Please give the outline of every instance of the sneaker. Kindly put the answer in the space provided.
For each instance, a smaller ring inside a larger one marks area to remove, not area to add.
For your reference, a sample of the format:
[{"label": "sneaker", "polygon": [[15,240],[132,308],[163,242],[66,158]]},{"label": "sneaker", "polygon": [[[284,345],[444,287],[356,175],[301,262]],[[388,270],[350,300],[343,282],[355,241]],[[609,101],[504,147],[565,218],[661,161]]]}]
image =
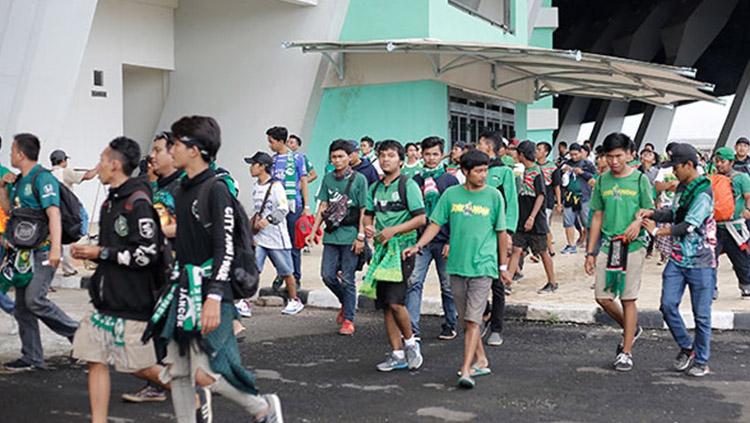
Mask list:
[{"label": "sneaker", "polygon": [[744,299],[750,299],[750,288],[744,288],[740,290],[741,292],[741,298]]},{"label": "sneaker", "polygon": [[396,357],[393,353],[387,355],[386,360],[376,366],[377,370],[383,372],[389,372],[395,370],[408,369],[408,364],[406,358],[400,359]]},{"label": "sneaker", "polygon": [[355,332],[355,327],[352,321],[348,320],[344,320],[339,331],[338,330],[339,335],[350,336],[354,334]]},{"label": "sneaker", "polygon": [[253,420],[257,423],[283,423],[284,421],[282,413],[281,405],[279,397],[275,394],[269,394],[267,395],[263,395],[263,397],[269,405],[268,413],[262,418]]},{"label": "sneaker", "polygon": [[486,344],[490,346],[500,346],[503,344],[504,340],[500,333],[498,332],[492,332],[487,339]]},{"label": "sneaker", "polygon": [[505,286],[504,289],[505,292],[504,292],[506,296],[510,296],[512,293],[512,288],[509,286]]},{"label": "sneaker", "polygon": [[405,349],[407,363],[410,370],[417,370],[422,366],[423,362],[423,357],[421,353],[420,342],[416,342],[413,347],[406,346]]},{"label": "sneaker", "polygon": [[577,253],[577,249],[575,245],[568,245],[562,249],[560,253],[564,255],[567,254],[575,254]]},{"label": "sneaker", "polygon": [[133,393],[126,393],[121,396],[122,400],[128,402],[132,403],[155,402],[164,402],[167,398],[166,392],[162,387],[157,387],[147,384],[146,386]]},{"label": "sneaker", "polygon": [[296,315],[304,309],[304,306],[300,300],[296,299],[290,299],[287,303],[286,307],[280,312],[285,315]]},{"label": "sneaker", "polygon": [[707,375],[711,372],[707,364],[701,364],[695,363],[688,369],[687,373],[689,376],[698,377],[702,377]]},{"label": "sneaker", "polygon": [[558,289],[558,284],[556,283],[549,282],[543,287],[537,291],[538,294],[553,293]]},{"label": "sneaker", "polygon": [[343,307],[341,307],[338,312],[336,318],[336,323],[337,325],[341,325],[343,324],[345,319],[344,315],[344,311]]},{"label": "sneaker", "polygon": [[457,332],[451,327],[443,325],[441,332],[438,336],[438,339],[443,340],[452,340],[456,338],[457,334]]},{"label": "sneaker", "polygon": [[523,279],[524,275],[520,272],[516,272],[513,277],[512,280],[513,282],[517,282]]},{"label": "sneaker", "polygon": [[235,305],[237,311],[241,317],[248,318],[252,317],[252,306],[249,300],[243,299],[244,300],[239,300]]},{"label": "sneaker", "polygon": [[5,371],[14,372],[21,372],[34,370],[38,368],[38,367],[28,363],[23,360],[24,359],[18,359],[4,364]]},{"label": "sneaker", "polygon": [[199,404],[200,404],[198,408],[196,408],[196,423],[212,423],[213,419],[212,408],[212,403],[211,392],[208,388],[202,387],[196,387],[196,395],[198,396]]},{"label": "sneaker", "polygon": [[693,364],[695,355],[692,350],[681,349],[679,353],[673,363],[673,367],[676,371],[681,372],[687,369]]},{"label": "sneaker", "polygon": [[[636,332],[633,339],[633,345],[634,347],[635,343],[643,333],[643,329],[640,325],[636,327]],[[616,353],[616,356],[623,352],[623,342],[621,341],[618,345]]]},{"label": "sneaker", "polygon": [[632,355],[628,353],[620,353],[613,364],[613,366],[616,371],[625,372],[632,371],[633,367]]}]

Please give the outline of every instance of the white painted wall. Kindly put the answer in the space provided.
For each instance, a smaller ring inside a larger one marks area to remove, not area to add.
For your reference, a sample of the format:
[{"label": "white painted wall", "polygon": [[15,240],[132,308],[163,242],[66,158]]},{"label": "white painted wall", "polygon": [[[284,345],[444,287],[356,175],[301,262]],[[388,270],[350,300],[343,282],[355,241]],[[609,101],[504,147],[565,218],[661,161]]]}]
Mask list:
[{"label": "white painted wall", "polygon": [[219,155],[219,163],[231,171],[241,183],[243,201],[247,200],[250,186],[248,170],[241,158],[258,150],[268,150],[265,129],[275,125],[284,125],[293,133],[301,133],[304,149],[309,133],[305,128],[305,116],[314,118],[320,100],[316,85],[321,67],[321,55],[303,54],[298,50],[284,49],[280,46],[284,41],[337,39],[348,7],[348,0],[322,0],[314,7],[302,7],[278,0],[180,0],[175,16],[175,70],[170,76],[169,96],[160,123],[160,129],[167,129],[173,121],[184,115],[200,114],[214,116],[221,126],[223,142]]},{"label": "white painted wall", "polygon": [[157,130],[159,121],[167,96],[167,71],[158,69],[127,65],[123,69],[123,133],[139,142],[144,153],[149,150],[151,141]]}]

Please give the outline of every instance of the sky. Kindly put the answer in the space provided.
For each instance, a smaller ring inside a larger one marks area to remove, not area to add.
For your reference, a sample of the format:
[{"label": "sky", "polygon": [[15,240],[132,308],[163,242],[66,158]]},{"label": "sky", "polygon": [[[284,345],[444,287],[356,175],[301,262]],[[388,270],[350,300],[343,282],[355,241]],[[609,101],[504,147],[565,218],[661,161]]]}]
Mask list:
[{"label": "sky", "polygon": [[[721,97],[725,104],[723,105],[702,101],[678,107],[675,116],[669,137],[669,141],[676,140],[684,141],[694,139],[710,139],[714,140],[718,137],[735,95],[728,96]],[[622,132],[634,138],[643,115],[637,114],[625,118]],[[594,122],[582,124],[579,134],[578,140],[588,139],[594,127]]]}]

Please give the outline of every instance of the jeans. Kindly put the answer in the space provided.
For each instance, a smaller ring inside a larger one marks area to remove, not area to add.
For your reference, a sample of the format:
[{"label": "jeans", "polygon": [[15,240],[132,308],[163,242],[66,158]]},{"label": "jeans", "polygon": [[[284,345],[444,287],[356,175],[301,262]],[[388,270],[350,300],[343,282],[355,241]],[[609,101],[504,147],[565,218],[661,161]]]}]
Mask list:
[{"label": "jeans", "polygon": [[302,216],[303,209],[300,205],[294,213],[290,211],[286,216],[286,220],[289,236],[292,244],[291,253],[293,265],[293,274],[296,281],[300,281],[301,277],[301,249],[294,248],[295,243],[296,223],[298,219]]},{"label": "jeans", "polygon": [[[695,363],[706,364],[710,356],[711,322],[711,316],[712,296],[716,281],[716,270],[712,268],[684,268],[677,266],[671,259],[663,272],[663,283],[660,309],[664,319],[679,347],[683,349],[693,349],[696,355]],[[690,290],[690,296],[695,325],[695,340],[691,339],[679,311],[679,307],[686,285]]]},{"label": "jeans", "polygon": [[420,335],[420,330],[419,323],[420,319],[422,296],[425,279],[428,271],[430,263],[434,260],[440,283],[442,308],[444,313],[444,322],[443,327],[455,330],[457,322],[457,313],[451,290],[450,282],[446,273],[446,265],[447,261],[442,254],[443,249],[446,244],[441,242],[432,242],[425,246],[422,250],[416,257],[414,270],[410,278],[406,296],[406,305],[410,318],[413,331],[415,335]]},{"label": "jeans", "polygon": [[[358,260],[358,256],[353,252],[351,245],[344,245],[324,244],[322,257],[321,276],[324,283],[337,298],[343,307],[345,319],[353,322],[355,317],[356,305],[357,298],[356,289],[355,273]],[[342,278],[339,278],[337,271],[341,271]]]},{"label": "jeans", "polygon": [[278,275],[284,277],[290,275],[292,275],[293,271],[291,253],[289,249],[270,249],[260,246],[256,246],[256,263],[259,273],[263,270],[266,258],[268,257],[276,270]]},{"label": "jeans", "polygon": [[9,314],[12,315],[14,314],[15,306],[14,301],[5,293],[0,292],[0,309]]},{"label": "jeans", "polygon": [[722,252],[727,254],[732,264],[737,277],[740,289],[750,289],[750,253],[741,250],[726,228],[723,226],[717,226],[717,240],[716,253],[717,261]]},{"label": "jeans", "polygon": [[38,320],[40,320],[57,334],[71,340],[78,327],[78,323],[69,316],[54,303],[46,297],[55,272],[55,267],[41,265],[49,256],[49,251],[34,251],[33,256],[33,276],[30,282],[26,287],[16,288],[15,317],[19,326],[19,333],[22,344],[22,358],[24,362],[37,366],[42,367],[44,363],[44,359]]},{"label": "jeans", "polygon": [[564,228],[567,228],[576,226],[576,222],[580,222],[582,227],[587,227],[587,224],[589,212],[589,201],[582,201],[580,210],[576,211],[571,207],[564,208],[563,217],[563,224]]}]

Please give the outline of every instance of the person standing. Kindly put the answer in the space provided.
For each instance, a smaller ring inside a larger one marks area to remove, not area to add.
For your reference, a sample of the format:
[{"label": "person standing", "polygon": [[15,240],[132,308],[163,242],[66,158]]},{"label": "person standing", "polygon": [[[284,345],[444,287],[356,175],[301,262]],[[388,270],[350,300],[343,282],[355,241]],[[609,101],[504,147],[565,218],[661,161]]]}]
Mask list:
[{"label": "person standing", "polygon": [[447,269],[449,273],[459,317],[463,321],[465,330],[464,357],[458,382],[459,387],[470,389],[475,386],[474,378],[491,373],[489,361],[485,353],[480,334],[480,327],[486,300],[491,290],[492,280],[501,278],[510,283],[505,261],[507,256],[505,230],[506,221],[503,196],[495,189],[486,185],[489,157],[480,151],[472,150],[463,155],[461,159],[462,170],[466,177],[466,183],[448,188],[438,202],[431,216],[431,221],[417,243],[402,253],[406,259],[415,255],[429,244],[431,240],[439,234],[442,226],[449,225],[454,234],[450,239]]},{"label": "person standing", "polygon": [[360,146],[354,141],[349,141],[352,147],[352,152],[350,155],[350,165],[354,171],[362,174],[366,179],[368,183],[368,186],[371,186],[380,180],[378,172],[368,158],[360,156]]},{"label": "person standing", "polygon": [[544,141],[536,144],[536,162],[539,166],[544,178],[546,188],[545,199],[545,208],[547,223],[550,230],[547,235],[547,240],[548,250],[551,256],[555,254],[553,249],[554,241],[551,228],[552,216],[556,209],[560,214],[563,211],[561,186],[562,180],[560,168],[550,159],[550,154],[552,150],[552,145]]},{"label": "person standing", "polygon": [[338,299],[341,306],[335,322],[340,326],[338,334],[349,336],[354,334],[355,330],[354,322],[356,310],[356,284],[355,275],[359,257],[365,247],[364,220],[364,210],[366,202],[368,182],[361,173],[353,171],[350,166],[350,156],[353,151],[352,145],[348,141],[340,139],[334,141],[329,148],[329,158],[335,170],[325,175],[321,185],[319,197],[320,202],[312,232],[306,239],[306,245],[313,246],[315,235],[322,224],[325,224],[325,233],[322,240],[324,246],[321,267],[321,276],[324,283]]},{"label": "person standing", "polygon": [[[605,312],[623,328],[622,342],[618,346],[613,368],[619,371],[630,371],[633,367],[632,349],[635,341],[643,331],[637,324],[638,319],[636,303],[639,293],[649,236],[641,227],[642,221],[637,216],[640,210],[653,209],[652,189],[647,177],[627,164],[633,147],[631,139],[622,133],[611,133],[603,140],[603,150],[610,170],[599,175],[592,194],[591,207],[593,213],[585,262],[585,273],[595,276],[595,299]],[[614,300],[620,297],[621,307]],[[596,248],[601,240],[601,252]]]},{"label": "person standing", "polygon": [[[698,173],[698,151],[690,144],[675,144],[666,166],[672,167],[680,185],[671,209],[640,211],[638,217],[643,218],[643,225],[652,236],[671,235],[673,243],[671,256],[662,276],[662,292],[660,309],[664,319],[680,349],[673,365],[676,371],[686,371],[689,376],[701,377],[709,373],[708,363],[710,356],[712,296],[716,282],[716,223],[713,217],[713,196],[710,180]],[[690,288],[690,296],[695,325],[695,339],[689,335],[679,310],[679,306],[686,286]],[[671,227],[657,228],[656,222],[672,222]]]},{"label": "person standing", "polygon": [[[44,359],[38,320],[40,320],[56,333],[72,341],[79,324],[46,297],[56,269],[61,259],[61,237],[62,233],[60,207],[59,182],[50,172],[45,170],[38,162],[40,143],[36,136],[23,132],[14,137],[11,152],[11,165],[22,172],[9,189],[5,180],[0,181],[0,206],[10,215],[9,226],[17,218],[13,213],[18,210],[34,210],[43,222],[36,222],[48,228],[49,236],[42,240],[40,244],[28,249],[13,248],[14,236],[6,230],[5,239],[12,245],[6,254],[15,254],[18,259],[13,266],[16,273],[22,273],[24,269],[18,268],[18,263],[25,262],[25,270],[32,273],[26,286],[16,286],[15,317],[18,323],[22,347],[22,358],[4,364],[8,371],[20,371],[44,368]],[[18,216],[19,221],[24,218]]]},{"label": "person standing", "polygon": [[[409,281],[406,297],[406,306],[410,317],[412,329],[416,337],[421,338],[420,323],[422,298],[424,285],[430,264],[434,261],[440,285],[441,297],[444,319],[438,339],[445,340],[453,340],[456,336],[457,314],[446,269],[446,260],[448,253],[449,227],[445,224],[440,231],[415,257],[414,270]],[[424,163],[422,173],[412,178],[420,188],[424,202],[426,215],[431,214],[441,196],[449,187],[460,184],[454,176],[447,172],[441,161],[444,149],[444,140],[436,135],[424,139],[421,144]]]},{"label": "person standing", "polygon": [[[498,132],[484,132],[480,137],[477,144],[477,149],[486,154],[489,158],[488,170],[486,184],[498,190],[502,195],[505,206],[505,229],[506,245],[511,246],[511,236],[515,231],[518,221],[518,199],[516,178],[512,168],[506,165],[499,154],[507,149],[503,140]],[[488,346],[501,346],[504,342],[502,334],[504,324],[505,302],[506,290],[510,289],[498,278],[492,278],[492,301],[486,309],[484,319],[489,321],[489,335],[486,341]]]},{"label": "person standing", "polygon": [[[292,134],[288,136],[287,145],[291,151],[297,153],[302,145],[302,141],[300,137],[296,135]],[[300,153],[303,156],[308,175],[308,184],[314,182],[317,178],[317,174],[314,168],[307,155]]]},{"label": "person standing", "polygon": [[750,175],[750,141],[745,137],[740,137],[735,144],[735,157],[734,170],[739,172],[743,172]]},{"label": "person standing", "polygon": [[291,250],[293,265],[293,274],[298,286],[301,280],[301,248],[297,248],[304,240],[296,240],[296,225],[301,216],[311,216],[311,203],[308,192],[308,186],[307,171],[304,158],[301,154],[290,151],[287,145],[288,131],[283,127],[271,127],[266,132],[267,138],[270,148],[274,154],[273,157],[274,161],[272,177],[278,181],[282,182],[289,202],[289,212],[286,216],[286,222],[292,244]]},{"label": "person standing", "polygon": [[[157,323],[166,318],[163,330],[158,335],[169,342],[164,363],[168,366],[162,374],[162,382],[171,384],[172,398],[176,419],[180,423],[195,422],[195,383],[198,378],[207,380],[211,390],[236,403],[250,416],[260,422],[283,421],[280,402],[275,394],[259,396],[252,375],[242,365],[232,323],[236,312],[233,302],[233,293],[230,268],[233,259],[236,212],[232,195],[224,181],[208,166],[214,160],[221,144],[220,128],[214,118],[199,116],[182,117],[171,126],[176,141],[171,150],[175,166],[186,173],[176,197],[177,234],[175,248],[179,275],[171,300],[164,298],[168,304],[176,301],[188,307],[163,306],[169,311],[160,315],[158,307],[150,322]],[[198,216],[203,207],[207,216]],[[200,195],[208,190],[207,198]],[[209,228],[204,225],[211,221]]]},{"label": "person standing", "polygon": [[718,258],[722,253],[726,253],[732,264],[738,280],[741,298],[750,298],[750,251],[748,251],[748,241],[747,233],[750,229],[750,176],[746,173],[736,171],[734,167],[735,157],[735,151],[727,147],[723,147],[716,150],[714,154],[714,161],[718,173],[731,179],[735,204],[734,213],[730,221],[717,221],[717,240],[716,253],[718,266]]},{"label": "person standing", "polygon": [[525,169],[522,178],[522,183],[519,192],[519,218],[517,228],[512,237],[513,251],[509,266],[509,271],[512,276],[517,270],[523,250],[530,249],[532,254],[540,256],[547,276],[547,283],[537,293],[554,293],[558,288],[558,284],[555,280],[554,269],[552,259],[547,249],[547,234],[549,230],[544,209],[546,189],[544,182],[544,177],[536,162],[536,145],[530,141],[524,141],[519,144],[517,148],[520,160]]},{"label": "person standing", "polygon": [[364,220],[366,237],[376,242],[373,257],[364,280],[365,285],[375,283],[376,308],[383,310],[386,331],[391,349],[385,361],[377,365],[377,370],[385,372],[407,368],[415,370],[422,366],[423,360],[419,343],[413,333],[409,316],[405,303],[408,281],[414,268],[414,257],[401,260],[401,252],[416,243],[417,229],[425,225],[425,212],[424,205],[418,185],[411,179],[399,173],[405,157],[403,146],[396,140],[384,140],[378,146],[378,159],[384,174],[383,180],[369,187]]},{"label": "person standing", "polygon": [[359,149],[361,154],[360,157],[363,162],[367,161],[372,164],[374,170],[376,171],[377,177],[379,179],[383,176],[383,172],[380,166],[378,159],[378,155],[376,149],[376,145],[373,139],[369,136],[365,136],[361,138],[359,145]]},{"label": "person standing", "polygon": [[[570,160],[566,161],[561,168],[562,172],[562,185],[566,191],[564,201],[564,225],[567,242],[566,247],[562,249],[562,254],[575,254],[577,250],[577,245],[582,243],[585,239],[585,231],[584,227],[589,213],[589,203],[591,192],[591,188],[588,182],[596,173],[596,169],[590,161],[585,159],[582,146],[574,142],[569,148]],[[581,235],[580,242],[576,242],[575,237],[576,224],[581,225]]]},{"label": "person standing", "polygon": [[422,172],[423,166],[423,161],[420,157],[420,152],[418,147],[416,143],[409,142],[405,146],[406,156],[406,160],[401,171],[402,174],[412,178]]},{"label": "person standing", "polygon": [[[50,154],[51,172],[55,177],[69,189],[73,191],[75,185],[93,179],[97,174],[97,168],[86,171],[77,171],[71,168],[68,161],[70,158],[64,151],[59,149],[54,151]],[[72,262],[70,255],[70,246],[64,244],[63,249],[63,253],[61,261],[63,276],[66,277],[74,276],[78,273]]]},{"label": "person standing", "polygon": [[158,374],[147,371],[156,364],[153,341],[142,343],[140,338],[146,327],[155,303],[154,293],[159,289],[157,277],[158,249],[161,237],[159,225],[156,220],[156,213],[151,204],[151,190],[146,180],[129,176],[138,166],[140,159],[140,149],[136,141],[123,137],[113,139],[102,153],[98,167],[100,181],[110,187],[108,195],[101,207],[99,245],[72,245],[72,255],[78,259],[96,261],[98,264],[88,291],[95,310],[85,315],[74,338],[72,357],[88,362],[88,383],[92,423],[103,423],[107,422],[110,393],[109,365],[113,364],[117,372],[132,374],[145,379],[149,375],[158,381]]}]

